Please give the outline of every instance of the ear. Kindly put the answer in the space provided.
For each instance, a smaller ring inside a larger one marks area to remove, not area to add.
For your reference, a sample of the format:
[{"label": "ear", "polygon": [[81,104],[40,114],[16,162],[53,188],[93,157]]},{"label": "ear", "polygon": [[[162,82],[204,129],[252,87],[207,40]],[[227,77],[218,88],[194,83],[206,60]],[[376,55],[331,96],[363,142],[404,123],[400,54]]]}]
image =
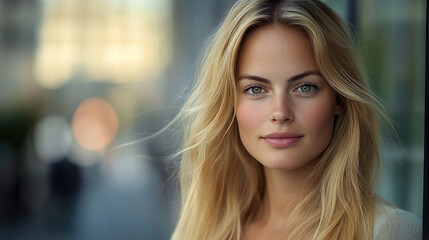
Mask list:
[{"label": "ear", "polygon": [[343,102],[344,102],[341,96],[337,93],[336,96],[336,104],[335,111],[334,115],[341,115],[343,112]]}]

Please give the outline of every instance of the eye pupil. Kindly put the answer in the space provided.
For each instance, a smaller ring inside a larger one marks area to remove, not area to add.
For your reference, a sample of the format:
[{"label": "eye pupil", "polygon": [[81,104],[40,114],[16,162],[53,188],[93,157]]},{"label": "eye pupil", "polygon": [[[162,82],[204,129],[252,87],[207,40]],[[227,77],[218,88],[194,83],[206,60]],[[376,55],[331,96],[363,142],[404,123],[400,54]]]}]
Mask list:
[{"label": "eye pupil", "polygon": [[262,88],[258,87],[253,87],[251,90],[253,94],[258,94],[262,92]]},{"label": "eye pupil", "polygon": [[301,85],[301,91],[304,92],[310,92],[311,90],[311,86],[307,85],[303,85],[302,87]]}]

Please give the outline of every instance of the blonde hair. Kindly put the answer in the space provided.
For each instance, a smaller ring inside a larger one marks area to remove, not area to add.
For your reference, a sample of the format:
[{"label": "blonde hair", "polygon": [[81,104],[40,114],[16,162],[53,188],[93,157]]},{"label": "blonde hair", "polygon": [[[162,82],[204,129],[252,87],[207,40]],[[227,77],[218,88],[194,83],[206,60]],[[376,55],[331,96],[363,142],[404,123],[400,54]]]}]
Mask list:
[{"label": "blonde hair", "polygon": [[241,239],[244,226],[252,220],[261,205],[264,188],[264,175],[262,167],[245,149],[241,142],[235,117],[236,101],[236,63],[241,44],[247,33],[253,29],[267,24],[283,24],[304,30],[311,41],[314,51],[314,56],[320,72],[337,93],[343,111],[337,118],[332,139],[309,179],[308,185],[317,186],[307,190],[303,199],[293,212],[293,231],[288,234],[290,239],[372,239],[372,217],[376,200],[375,187],[380,162],[377,143],[378,122],[376,117],[381,113],[378,102],[368,87],[365,72],[351,35],[347,27],[340,17],[322,2],[317,0],[285,0],[281,1],[259,0],[243,0],[235,4],[209,43],[204,54],[194,88],[178,117],[184,124],[184,142],[180,167],[181,203],[181,212],[172,239]]}]

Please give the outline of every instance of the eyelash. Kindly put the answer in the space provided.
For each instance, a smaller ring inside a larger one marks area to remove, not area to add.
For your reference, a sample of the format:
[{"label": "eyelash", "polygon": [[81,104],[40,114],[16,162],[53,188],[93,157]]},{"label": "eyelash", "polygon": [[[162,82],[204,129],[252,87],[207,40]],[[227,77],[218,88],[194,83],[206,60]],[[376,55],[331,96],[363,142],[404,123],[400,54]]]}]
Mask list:
[{"label": "eyelash", "polygon": [[[305,94],[307,95],[312,94],[320,88],[315,84],[310,82],[303,82],[297,87],[296,87],[294,91],[300,92],[301,94]],[[261,94],[266,92],[266,91],[262,86],[256,85],[249,85],[251,86],[247,86],[242,92],[250,96],[257,96]],[[296,91],[299,89],[303,87],[304,86],[308,86],[312,88],[310,91],[311,92]],[[249,93],[249,89],[250,90],[254,88],[261,88],[262,92],[260,93]]]},{"label": "eyelash", "polygon": [[[266,90],[261,86],[257,85],[249,85],[251,86],[247,86],[243,91],[243,93],[244,93],[250,96],[257,96],[263,93],[265,93]],[[261,88],[263,92],[257,94],[251,93],[249,93],[249,89],[250,90],[254,88]]]},{"label": "eyelash", "polygon": [[316,84],[309,82],[303,82],[305,83],[301,83],[296,89],[297,90],[304,86],[309,86],[313,89],[309,92],[297,91],[303,94],[311,94],[315,92],[313,91],[317,91],[319,88]]}]

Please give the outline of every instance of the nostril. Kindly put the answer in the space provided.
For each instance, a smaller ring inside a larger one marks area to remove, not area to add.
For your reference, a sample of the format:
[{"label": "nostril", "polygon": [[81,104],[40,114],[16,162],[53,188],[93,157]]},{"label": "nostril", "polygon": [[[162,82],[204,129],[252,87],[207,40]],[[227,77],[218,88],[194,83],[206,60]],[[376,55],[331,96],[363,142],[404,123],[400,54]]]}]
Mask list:
[{"label": "nostril", "polygon": [[293,116],[292,117],[292,112],[288,110],[284,109],[282,110],[273,112],[272,117],[271,115],[271,120],[274,122],[287,122],[292,120]]},{"label": "nostril", "polygon": [[275,116],[273,114],[272,121],[275,122],[286,122],[291,120],[291,119],[290,115],[282,115],[284,116],[279,115]]}]

